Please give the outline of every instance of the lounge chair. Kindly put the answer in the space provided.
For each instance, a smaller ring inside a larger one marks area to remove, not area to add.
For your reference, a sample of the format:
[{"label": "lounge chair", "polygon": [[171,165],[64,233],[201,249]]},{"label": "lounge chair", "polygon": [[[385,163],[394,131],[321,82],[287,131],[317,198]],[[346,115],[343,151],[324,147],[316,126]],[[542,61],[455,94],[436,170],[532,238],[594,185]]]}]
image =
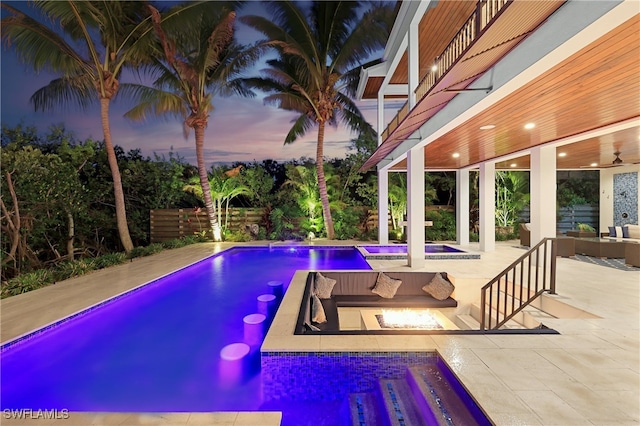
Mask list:
[{"label": "lounge chair", "polygon": [[525,246],[529,247],[530,245],[530,234],[529,223],[520,223],[519,226],[519,230],[520,242],[521,246]]}]

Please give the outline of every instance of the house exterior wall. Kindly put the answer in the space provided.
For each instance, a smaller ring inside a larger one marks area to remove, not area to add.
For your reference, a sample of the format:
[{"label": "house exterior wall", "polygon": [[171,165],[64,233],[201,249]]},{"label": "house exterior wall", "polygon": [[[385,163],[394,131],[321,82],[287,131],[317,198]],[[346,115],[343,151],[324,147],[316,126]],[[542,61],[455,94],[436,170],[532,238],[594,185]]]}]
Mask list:
[{"label": "house exterior wall", "polygon": [[[640,197],[639,193],[640,183],[640,165],[631,165],[605,169],[601,170],[600,175],[600,232],[606,232],[609,226],[619,226],[630,223],[634,224],[638,224],[638,213],[640,210]],[[623,217],[623,213],[627,213],[627,218]]]}]

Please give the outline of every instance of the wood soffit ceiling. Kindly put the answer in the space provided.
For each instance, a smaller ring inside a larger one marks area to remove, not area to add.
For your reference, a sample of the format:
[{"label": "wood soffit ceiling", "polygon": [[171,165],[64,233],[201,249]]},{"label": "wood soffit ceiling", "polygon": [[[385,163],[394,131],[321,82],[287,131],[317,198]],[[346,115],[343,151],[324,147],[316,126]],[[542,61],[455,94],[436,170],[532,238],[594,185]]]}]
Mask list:
[{"label": "wood soffit ceiling", "polygon": [[[616,150],[625,163],[639,163],[640,157],[640,13],[539,77],[432,143],[425,148],[425,166],[429,169],[457,169],[572,136],[635,118],[638,123],[631,128],[559,147],[557,153],[564,152],[566,156],[558,157],[557,168],[562,169],[580,169],[595,163],[606,166],[611,164]],[[529,168],[528,155],[497,163],[496,168],[511,168],[511,164],[516,164],[516,168]],[[406,169],[406,159],[392,168],[398,170]],[[524,123],[535,122],[535,129],[525,131]],[[492,124],[496,128],[480,131],[481,126]],[[460,153],[459,159],[451,157],[454,152]]]}]

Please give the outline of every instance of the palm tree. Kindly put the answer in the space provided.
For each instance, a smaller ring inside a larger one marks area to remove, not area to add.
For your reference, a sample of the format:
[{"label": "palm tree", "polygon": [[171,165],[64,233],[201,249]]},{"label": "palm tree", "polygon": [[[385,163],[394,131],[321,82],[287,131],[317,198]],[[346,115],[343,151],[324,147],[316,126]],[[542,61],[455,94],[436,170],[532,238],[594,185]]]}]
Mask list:
[{"label": "palm tree", "polygon": [[[216,208],[217,218],[218,223],[223,223],[221,215],[224,207],[225,214],[223,229],[228,230],[229,206],[231,200],[241,195],[251,195],[251,189],[241,183],[237,175],[231,176],[226,175],[226,173],[219,169],[214,169],[211,177],[209,181],[210,192]],[[194,194],[199,200],[204,201],[204,196],[199,177],[190,179],[183,189],[186,192]]]},{"label": "palm tree", "polygon": [[321,1],[294,3],[290,1],[269,1],[269,7],[274,17],[273,21],[259,16],[244,16],[241,21],[257,30],[267,37],[260,45],[275,49],[279,54],[279,58],[268,61],[269,69],[264,71],[265,77],[251,79],[252,85],[268,93],[265,102],[299,114],[284,140],[285,145],[293,142],[317,125],[316,165],[318,185],[328,239],[334,239],[334,227],[330,209],[323,163],[325,126],[341,122],[359,133],[373,133],[372,126],[368,124],[351,98],[355,93],[354,83],[364,61],[374,52],[385,45],[393,20],[393,8],[388,4],[381,4],[361,14],[362,4],[357,1]]},{"label": "palm tree", "polygon": [[[195,135],[197,163],[204,201],[215,242],[221,240],[221,231],[213,202],[204,155],[204,136],[210,113],[213,109],[212,102],[214,95],[229,96],[236,94],[243,96],[253,96],[253,92],[246,88],[240,75],[244,69],[253,64],[260,50],[245,51],[233,39],[235,16],[234,6],[239,2],[208,2],[197,16],[191,16],[180,23],[176,19],[171,26],[164,25],[159,11],[151,5],[147,6],[152,19],[154,31],[158,42],[158,57],[163,57],[163,61],[155,60],[148,70],[156,77],[152,87],[130,85],[125,89],[139,99],[140,103],[125,114],[129,119],[144,120],[148,115],[163,116],[167,114],[184,119],[184,136],[188,138],[189,130],[193,128]],[[183,5],[169,11],[179,12]]]},{"label": "palm tree", "polygon": [[30,99],[36,110],[46,111],[68,103],[75,103],[83,109],[99,99],[100,115],[106,149],[113,182],[117,227],[121,243],[126,253],[134,249],[127,223],[125,202],[120,173],[112,140],[109,118],[110,101],[118,94],[120,74],[124,67],[136,61],[136,56],[141,52],[150,33],[150,22],[140,19],[141,2],[35,1],[36,7],[43,16],[52,22],[51,27],[41,23],[6,3],[1,6],[11,14],[2,20],[2,39],[7,45],[14,46],[21,60],[31,65],[36,72],[46,69],[61,76],[35,92]]},{"label": "palm tree", "polygon": [[495,219],[496,225],[503,227],[513,226],[523,208],[529,203],[530,197],[528,188],[529,183],[525,172],[505,171],[497,171],[495,183],[496,190],[495,211],[496,216]]}]

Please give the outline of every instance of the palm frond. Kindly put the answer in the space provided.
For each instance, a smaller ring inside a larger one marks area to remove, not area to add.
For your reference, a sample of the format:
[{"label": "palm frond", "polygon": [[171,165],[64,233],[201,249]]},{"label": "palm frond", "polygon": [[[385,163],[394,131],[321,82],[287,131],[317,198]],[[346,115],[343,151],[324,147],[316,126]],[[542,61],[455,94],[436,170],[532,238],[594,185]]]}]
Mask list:
[{"label": "palm frond", "polygon": [[298,118],[293,121],[293,126],[289,131],[285,138],[284,144],[290,144],[296,141],[300,137],[304,135],[310,129],[316,125],[316,122],[307,115],[302,113]]},{"label": "palm frond", "polygon": [[347,69],[360,65],[374,53],[384,48],[388,38],[395,19],[394,6],[390,3],[389,2],[372,4],[372,7],[363,14],[346,38],[340,42],[340,45],[333,46],[335,50],[331,52],[333,60],[333,68],[343,73]]},{"label": "palm frond", "polygon": [[36,72],[44,70],[60,73],[78,74],[82,72],[92,72],[91,64],[71,45],[53,29],[44,25],[15,8],[3,2],[1,7],[9,11],[11,15],[1,20],[3,44],[7,47],[13,46],[20,60],[31,65]]},{"label": "palm frond", "polygon": [[285,110],[297,112],[305,115],[309,113],[310,108],[307,102],[302,99],[297,93],[283,92],[279,93],[275,93],[264,97],[263,102],[266,105],[272,105]]},{"label": "palm frond", "polygon": [[55,79],[45,86],[39,89],[31,96],[30,101],[36,111],[45,111],[54,109],[61,106],[75,105],[81,109],[85,109],[91,105],[96,99],[95,92],[95,87],[91,78],[85,75],[64,77]]},{"label": "palm frond", "polygon": [[376,133],[370,123],[368,123],[355,103],[347,96],[341,93],[337,93],[337,98],[341,106],[337,113],[339,120],[360,135],[371,137],[374,137]]},{"label": "palm frond", "polygon": [[144,121],[150,116],[159,117],[163,117],[167,115],[175,117],[179,119],[184,119],[188,114],[187,107],[183,98],[177,94],[142,85],[132,84],[123,84],[120,89],[121,95],[140,100],[136,105],[124,114],[126,118],[136,121]]},{"label": "palm frond", "polygon": [[351,1],[343,2],[327,1],[325,2],[317,1],[312,3],[311,11],[312,23],[315,32],[316,42],[320,52],[318,57],[322,59],[322,65],[326,66],[330,60],[338,55],[342,49],[346,39],[348,38],[358,17],[357,11],[361,3]]},{"label": "palm frond", "polygon": [[236,17],[235,11],[231,11],[214,27],[207,40],[206,54],[202,56],[204,60],[204,69],[209,70],[214,69],[221,64],[221,58],[224,57],[224,53],[232,41],[233,37],[233,28]]}]

